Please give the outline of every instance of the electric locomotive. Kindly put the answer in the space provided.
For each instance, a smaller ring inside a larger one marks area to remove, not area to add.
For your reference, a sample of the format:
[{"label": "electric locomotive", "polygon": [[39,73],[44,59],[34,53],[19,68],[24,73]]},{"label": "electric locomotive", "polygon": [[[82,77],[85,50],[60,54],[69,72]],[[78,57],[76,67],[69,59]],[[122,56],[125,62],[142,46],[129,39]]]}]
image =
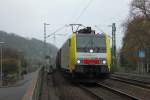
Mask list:
[{"label": "electric locomotive", "polygon": [[71,77],[76,78],[91,79],[98,78],[104,75],[109,75],[111,67],[111,59],[110,40],[107,34],[95,34],[95,31],[90,28],[92,27],[87,27],[85,28],[80,30],[72,34],[70,37],[64,44],[60,49],[57,54],[57,60],[56,64],[63,72],[68,73]]}]

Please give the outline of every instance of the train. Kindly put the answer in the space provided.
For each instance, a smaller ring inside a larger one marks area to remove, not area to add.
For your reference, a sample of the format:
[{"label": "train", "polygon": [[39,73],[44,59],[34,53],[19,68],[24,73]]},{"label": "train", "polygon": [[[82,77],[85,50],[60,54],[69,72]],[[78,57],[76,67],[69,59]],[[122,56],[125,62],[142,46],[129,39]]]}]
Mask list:
[{"label": "train", "polygon": [[109,75],[111,71],[111,54],[110,39],[108,35],[104,33],[100,34],[96,34],[95,30],[92,30],[91,27],[88,27],[81,29],[76,32],[73,32],[72,34],[66,41],[59,50],[57,54],[56,61],[56,65],[63,73],[68,75],[72,78],[74,79],[87,80],[99,79],[101,77],[105,76],[109,76]]}]

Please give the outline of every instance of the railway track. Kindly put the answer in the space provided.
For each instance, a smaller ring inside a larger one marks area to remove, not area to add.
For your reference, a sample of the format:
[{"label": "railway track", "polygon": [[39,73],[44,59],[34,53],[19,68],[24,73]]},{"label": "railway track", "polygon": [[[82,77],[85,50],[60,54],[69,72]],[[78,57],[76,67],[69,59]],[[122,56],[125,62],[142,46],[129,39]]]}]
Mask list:
[{"label": "railway track", "polygon": [[104,98],[98,95],[96,95],[98,94],[94,92],[93,93],[91,89],[83,85],[80,85],[78,86],[82,89],[88,94],[92,97],[97,100],[106,100]]},{"label": "railway track", "polygon": [[132,100],[140,100],[134,96],[131,95],[116,89],[109,86],[105,85],[101,83],[98,83],[98,85],[104,88],[109,90],[110,91],[114,93],[119,94],[123,96]]},{"label": "railway track", "polygon": [[143,81],[132,79],[121,77],[114,75],[113,76],[109,78],[112,80],[118,81],[122,82],[133,85],[141,87],[146,89],[150,89],[150,83],[145,81]]},{"label": "railway track", "polygon": [[95,83],[95,86],[94,87],[90,87],[82,85],[80,85],[80,89],[81,88],[85,91],[90,95],[94,97],[95,98],[97,99],[95,100],[139,100],[139,99],[131,95],[125,93],[116,89],[115,89],[103,84],[104,83]]}]

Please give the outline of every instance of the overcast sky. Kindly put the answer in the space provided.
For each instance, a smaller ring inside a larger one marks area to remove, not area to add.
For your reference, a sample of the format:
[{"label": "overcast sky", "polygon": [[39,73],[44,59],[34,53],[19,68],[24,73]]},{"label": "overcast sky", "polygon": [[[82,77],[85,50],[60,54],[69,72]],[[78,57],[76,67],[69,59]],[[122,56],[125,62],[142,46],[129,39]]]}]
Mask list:
[{"label": "overcast sky", "polygon": [[[51,24],[50,26],[47,26],[47,34],[51,34],[53,32],[58,28],[61,27],[66,24],[74,23],[80,23],[86,26],[91,26],[94,28],[95,25],[99,26],[99,28],[110,35],[111,35],[111,27],[108,27],[108,25],[112,24],[114,21],[117,25],[117,47],[121,47],[121,40],[123,35],[122,31],[121,24],[127,17],[129,13],[129,5],[131,0],[0,0],[0,30],[3,30],[7,32],[12,32],[25,37],[32,38],[37,38],[43,40],[43,23],[45,22]],[[69,35],[62,36],[58,36],[57,34],[56,38],[55,45],[59,46],[65,41],[68,36]],[[69,28],[64,28],[63,30],[57,33],[58,34],[70,34],[71,29]],[[48,42],[53,43],[54,43],[54,41],[52,37],[48,38]],[[83,10],[87,6],[90,1],[90,4],[86,10],[83,14],[81,14]],[[101,32],[98,29],[97,32]]]}]

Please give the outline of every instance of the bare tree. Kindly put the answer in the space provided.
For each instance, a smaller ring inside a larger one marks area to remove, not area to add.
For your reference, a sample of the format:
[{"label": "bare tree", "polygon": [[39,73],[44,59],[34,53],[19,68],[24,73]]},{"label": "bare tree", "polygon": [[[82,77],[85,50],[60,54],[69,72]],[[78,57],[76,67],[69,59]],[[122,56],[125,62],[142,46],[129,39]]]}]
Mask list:
[{"label": "bare tree", "polygon": [[149,21],[150,19],[150,0],[133,0],[131,4],[131,13],[134,17],[137,16],[145,16]]},{"label": "bare tree", "polygon": [[150,58],[149,52],[150,50],[150,41],[149,43],[150,37],[150,0],[132,0],[131,4],[130,15],[130,16],[127,21],[123,24],[125,35],[123,39],[123,46],[121,50],[122,59],[123,58],[128,62],[124,62],[132,65],[132,67],[136,66],[139,61],[138,60],[138,53],[140,49],[144,50],[146,54],[145,61],[146,64],[149,64]]}]

